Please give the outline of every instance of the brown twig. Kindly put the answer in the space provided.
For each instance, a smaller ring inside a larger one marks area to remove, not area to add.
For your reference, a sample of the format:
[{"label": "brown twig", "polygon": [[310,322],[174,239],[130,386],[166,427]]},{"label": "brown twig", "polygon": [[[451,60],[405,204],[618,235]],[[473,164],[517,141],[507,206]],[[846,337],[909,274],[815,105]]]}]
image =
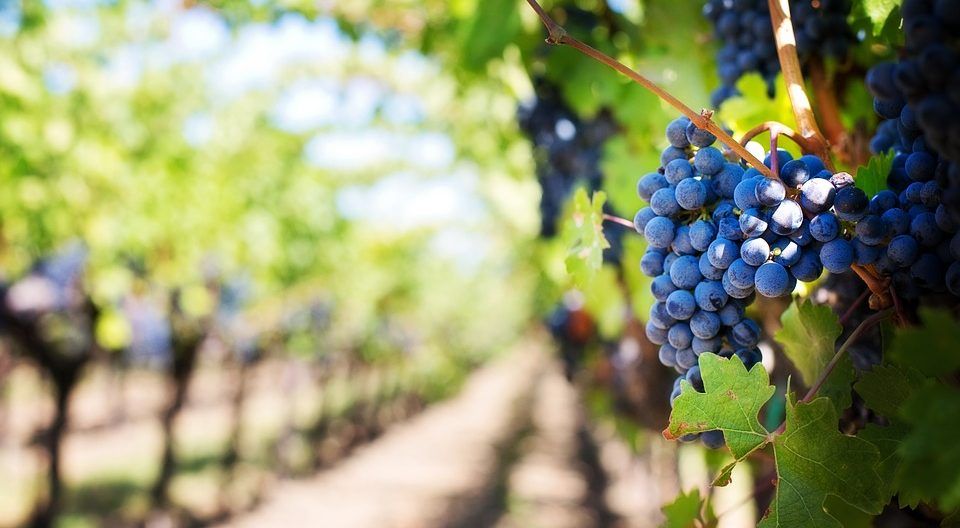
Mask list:
[{"label": "brown twig", "polygon": [[799,146],[806,152],[811,152],[814,147],[809,141],[791,128],[784,124],[776,121],[765,121],[746,132],[741,139],[741,144],[745,146],[748,142],[764,132],[774,132],[789,139]]},{"label": "brown twig", "polygon": [[548,31],[547,43],[558,45],[567,45],[621,73],[653,93],[687,117],[699,128],[707,131],[716,136],[719,141],[728,147],[740,157],[767,177],[775,178],[774,173],[721,128],[712,119],[712,111],[706,110],[699,113],[687,106],[681,101],[642,75],[617,60],[569,35],[565,29],[554,21],[543,9],[536,0],[526,0],[538,16]]},{"label": "brown twig", "polygon": [[811,81],[815,98],[817,103],[817,113],[823,121],[824,129],[832,151],[846,164],[862,164],[854,149],[848,134],[840,116],[839,105],[834,92],[834,85],[831,79],[827,76],[823,62],[819,57],[812,57],[808,63]]},{"label": "brown twig", "polygon": [[890,315],[894,313],[894,309],[889,308],[872,315],[859,324],[856,328],[838,349],[833,357],[821,373],[819,377],[800,402],[801,403],[807,403],[813,399],[848,349],[865,331],[880,323]]},{"label": "brown twig", "polygon": [[843,315],[839,320],[839,325],[843,327],[849,319],[855,312],[857,308],[861,306],[864,301],[872,294],[871,290],[865,289],[863,293],[851,304]]},{"label": "brown twig", "polygon": [[603,220],[615,223],[635,230],[635,225],[633,221],[624,218],[609,214],[604,213],[602,216]]},{"label": "brown twig", "polygon": [[872,270],[870,266],[861,266],[853,263],[850,269],[859,276],[868,287],[872,293],[870,301],[870,307],[876,310],[887,308],[893,304],[889,288],[889,279],[883,279],[877,276]]},{"label": "brown twig", "polygon": [[779,61],[786,85],[787,91],[801,136],[807,140],[812,148],[810,152],[820,158],[828,169],[834,172],[834,166],[830,158],[826,139],[820,131],[807,94],[796,48],[796,43],[789,8],[788,0],[768,0],[772,26],[776,42]]}]

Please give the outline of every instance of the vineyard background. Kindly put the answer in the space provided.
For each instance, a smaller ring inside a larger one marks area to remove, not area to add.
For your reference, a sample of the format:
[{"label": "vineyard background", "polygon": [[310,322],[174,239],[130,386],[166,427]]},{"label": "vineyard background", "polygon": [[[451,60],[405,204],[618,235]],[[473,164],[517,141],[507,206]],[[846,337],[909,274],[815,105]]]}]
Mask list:
[{"label": "vineyard background", "polygon": [[[664,439],[676,373],[663,366],[644,326],[655,300],[640,264],[648,243],[629,226],[644,202],[637,179],[661,165],[665,129],[678,113],[658,97],[569,48],[550,46],[542,22],[524,0],[333,0],[0,0],[0,526],[623,526],[688,525],[755,526],[772,499],[769,463],[737,465],[729,487],[709,486],[731,453]],[[703,0],[555,0],[543,6],[570,34],[633,68],[693,109],[716,108],[714,119],[739,138],[763,121],[799,128],[775,56],[734,72],[717,68],[719,43]],[[899,2],[836,2],[847,24],[828,47],[801,54],[837,167],[853,173],[872,162],[871,141],[880,121],[864,81],[868,67],[897,55]],[[760,298],[747,309],[762,329],[762,365],[777,388],[761,424],[772,432],[785,420],[788,380],[804,379],[773,339],[792,298]],[[853,311],[870,293],[851,271],[796,286],[795,293],[845,317],[844,340],[868,314]],[[922,506],[903,511],[893,503],[875,520],[875,526],[936,526],[948,512]],[[885,325],[850,350],[853,368],[870,369],[891,329]],[[829,510],[847,526],[869,526],[870,520],[838,500]],[[779,145],[799,158],[798,145],[784,140]]]}]

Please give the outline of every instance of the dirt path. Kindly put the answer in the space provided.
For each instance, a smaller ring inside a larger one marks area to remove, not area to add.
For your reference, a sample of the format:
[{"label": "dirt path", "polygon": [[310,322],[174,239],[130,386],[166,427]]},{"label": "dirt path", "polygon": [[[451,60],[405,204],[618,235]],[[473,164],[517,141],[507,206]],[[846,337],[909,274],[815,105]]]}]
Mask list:
[{"label": "dirt path", "polygon": [[392,429],[380,439],[357,451],[343,463],[312,478],[278,483],[257,509],[230,522],[229,526],[260,527],[284,526],[375,527],[379,528],[459,525],[469,519],[477,519],[477,512],[495,502],[496,488],[504,446],[509,445],[529,415],[529,393],[534,389],[547,358],[538,345],[520,347],[516,352],[482,369],[472,376],[460,394],[449,401],[435,405],[419,416]]}]

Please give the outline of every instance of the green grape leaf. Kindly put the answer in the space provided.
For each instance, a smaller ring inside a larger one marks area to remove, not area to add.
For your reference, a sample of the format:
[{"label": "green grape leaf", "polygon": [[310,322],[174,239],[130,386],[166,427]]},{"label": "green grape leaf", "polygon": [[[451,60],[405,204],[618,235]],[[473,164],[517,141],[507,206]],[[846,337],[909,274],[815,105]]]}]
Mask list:
[{"label": "green grape leaf", "polygon": [[[878,449],[880,456],[876,469],[883,483],[884,496],[887,500],[895,494],[900,487],[898,476],[900,472],[901,460],[898,451],[902,445],[903,439],[908,432],[908,428],[903,425],[897,423],[887,426],[882,426],[875,424],[869,424],[858,433],[858,437],[871,443]],[[901,505],[912,503],[915,507],[919,499],[907,500],[907,496],[901,492],[899,499]]]},{"label": "green grape leaf", "polygon": [[[829,306],[813,304],[809,299],[802,302],[797,298],[781,316],[782,326],[775,335],[776,341],[781,344],[786,355],[797,369],[804,383],[811,387],[819,377],[835,354],[836,341],[842,332],[842,328],[836,315]],[[850,405],[850,386],[853,376],[853,370],[849,359],[847,359],[832,372],[822,390],[827,389],[820,394],[831,397],[839,411]]]},{"label": "green grape leaf", "polygon": [[568,228],[568,239],[571,243],[571,248],[565,262],[568,271],[573,277],[575,283],[581,286],[588,284],[599,271],[603,263],[603,250],[611,247],[603,233],[603,205],[606,198],[603,192],[595,192],[591,201],[585,189],[579,188],[573,198],[573,209]]},{"label": "green grape leaf", "polygon": [[679,494],[672,503],[664,505],[661,509],[666,518],[662,526],[664,528],[692,528],[696,526],[696,522],[700,516],[702,500],[700,496],[700,491],[697,487],[688,492]]},{"label": "green grape leaf", "polygon": [[[741,77],[736,86],[741,95],[729,98],[720,107],[717,121],[725,124],[733,130],[735,137],[739,137],[752,128],[758,123],[771,120],[780,122],[792,128],[796,128],[796,122],[783,80],[782,75],[777,77],[775,88],[775,98],[768,98],[768,84],[759,74],[748,74]],[[780,147],[799,155],[799,150],[789,142],[780,141]]]},{"label": "green grape leaf", "polygon": [[900,5],[903,0],[864,0],[860,3],[862,9],[873,25],[873,31],[874,35],[879,35],[884,26],[896,7]]},{"label": "green grape leaf", "polygon": [[880,460],[879,450],[870,443],[860,438],[844,435],[837,430],[838,414],[827,398],[818,398],[808,403],[797,403],[788,399],[786,427],[785,432],[774,440],[773,445],[778,477],[776,492],[770,507],[759,527],[784,527],[809,526],[842,528],[842,524],[825,510],[825,498],[834,495],[840,497],[849,505],[867,513],[879,514],[884,504],[880,489],[882,484],[875,468]]},{"label": "green grape leaf", "polygon": [[893,151],[890,151],[872,156],[866,166],[862,166],[857,169],[855,181],[857,187],[864,191],[868,197],[872,197],[880,191],[887,188],[886,180],[891,168],[892,168],[894,155]]},{"label": "green grape leaf", "polygon": [[769,384],[768,374],[762,365],[756,365],[748,372],[738,357],[727,359],[714,354],[702,354],[699,359],[705,392],[699,393],[686,381],[681,382],[681,395],[675,400],[668,426],[662,433],[666,439],[677,439],[687,434],[719,429],[723,431],[726,443],[735,457],[740,459],[767,442],[770,433],[759,423],[758,412],[775,392],[775,387]]},{"label": "green grape leaf", "polygon": [[947,311],[921,308],[920,315],[923,325],[899,330],[891,344],[888,354],[890,361],[900,365],[908,365],[927,375],[934,377],[950,373],[960,367],[960,354],[957,354],[957,336],[960,336],[960,326]]},{"label": "green grape leaf", "polygon": [[911,368],[892,365],[877,365],[864,374],[854,387],[857,393],[862,397],[869,408],[892,420],[898,417],[900,407],[924,382],[924,377],[918,372]]},{"label": "green grape leaf", "polygon": [[901,409],[900,416],[912,429],[906,436],[898,451],[902,459],[898,477],[901,493],[907,495],[911,504],[921,500],[935,502],[940,509],[947,511],[960,507],[960,474],[957,470],[960,465],[960,448],[957,441],[960,436],[960,390],[940,384],[932,384],[915,392]]},{"label": "green grape leaf", "polygon": [[505,47],[516,40],[521,30],[520,10],[515,0],[486,0],[477,3],[476,12],[468,24],[463,25],[459,35],[460,51],[460,57],[459,64],[468,70],[481,71],[490,60],[501,56]]}]

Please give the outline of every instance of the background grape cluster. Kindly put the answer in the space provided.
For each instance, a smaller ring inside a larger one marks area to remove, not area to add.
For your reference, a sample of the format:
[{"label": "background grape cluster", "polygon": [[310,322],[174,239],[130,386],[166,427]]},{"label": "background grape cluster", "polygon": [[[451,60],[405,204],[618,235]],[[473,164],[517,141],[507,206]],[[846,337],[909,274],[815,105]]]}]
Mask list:
[{"label": "background grape cluster", "polygon": [[[757,72],[768,82],[769,95],[773,94],[775,78],[780,70],[767,0],[708,0],[703,9],[704,16],[713,24],[715,37],[723,43],[717,54],[718,72],[722,85],[712,93],[711,103],[715,109],[725,100],[737,94],[736,81],[746,73]],[[855,38],[846,21],[851,9],[851,0],[821,0],[815,3],[809,0],[790,1],[790,6],[798,53],[802,62],[813,56],[841,58],[846,56]]]},{"label": "background grape cluster", "polygon": [[871,202],[869,214],[857,228],[859,244],[877,248],[871,261],[882,275],[892,276],[899,295],[910,299],[925,293],[947,291],[960,296],[960,237],[956,235],[960,213],[960,128],[956,119],[960,114],[960,58],[957,53],[960,24],[960,3],[951,1],[905,1],[902,7],[905,42],[902,56],[896,61],[880,63],[868,72],[865,83],[874,96],[874,109],[883,120],[870,144],[874,153],[894,151],[893,165],[887,179],[888,189],[877,194]]}]

